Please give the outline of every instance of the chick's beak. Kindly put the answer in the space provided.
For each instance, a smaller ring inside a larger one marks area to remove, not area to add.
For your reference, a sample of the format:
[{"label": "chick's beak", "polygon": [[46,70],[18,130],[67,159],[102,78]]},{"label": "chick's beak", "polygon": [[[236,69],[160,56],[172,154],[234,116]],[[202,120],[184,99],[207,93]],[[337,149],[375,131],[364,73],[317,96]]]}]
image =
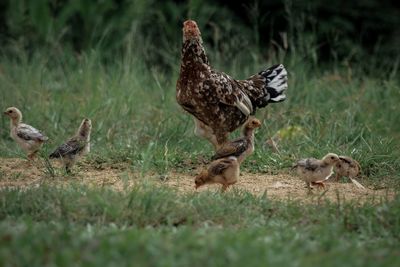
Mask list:
[{"label": "chick's beak", "polygon": [[3,113],[4,115],[8,115],[8,114],[5,110]]}]

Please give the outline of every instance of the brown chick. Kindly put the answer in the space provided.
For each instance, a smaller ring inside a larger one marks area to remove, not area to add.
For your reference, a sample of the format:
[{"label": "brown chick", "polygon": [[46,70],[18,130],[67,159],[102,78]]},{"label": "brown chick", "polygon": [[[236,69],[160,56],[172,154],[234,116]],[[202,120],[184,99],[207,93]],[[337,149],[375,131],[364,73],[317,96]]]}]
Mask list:
[{"label": "brown chick", "polygon": [[339,160],[334,167],[335,175],[336,173],[335,180],[337,181],[342,177],[348,177],[356,186],[360,188],[364,189],[366,188],[359,183],[359,182],[355,180],[355,176],[356,177],[360,174],[361,168],[360,164],[357,161],[350,157],[346,156],[339,156]]},{"label": "brown chick", "polygon": [[254,134],[255,130],[261,126],[261,122],[255,118],[250,118],[244,125],[242,133],[242,137],[229,141],[225,143],[217,150],[215,154],[212,158],[214,160],[227,157],[232,156],[236,157],[240,165],[247,156],[251,155],[254,151]]},{"label": "brown chick", "polygon": [[196,189],[206,184],[212,184],[217,183],[222,184],[221,192],[225,192],[228,187],[236,183],[238,179],[240,171],[239,167],[239,163],[236,157],[231,156],[229,157],[223,158],[212,161],[206,170],[203,170],[200,174],[196,176],[195,181],[195,187]]},{"label": "brown chick", "polygon": [[67,173],[71,173],[71,169],[78,159],[90,152],[90,137],[92,125],[90,119],[83,119],[75,135],[69,139],[63,144],[58,147],[53,153],[48,156],[52,159],[55,158],[60,158],[65,168]]}]

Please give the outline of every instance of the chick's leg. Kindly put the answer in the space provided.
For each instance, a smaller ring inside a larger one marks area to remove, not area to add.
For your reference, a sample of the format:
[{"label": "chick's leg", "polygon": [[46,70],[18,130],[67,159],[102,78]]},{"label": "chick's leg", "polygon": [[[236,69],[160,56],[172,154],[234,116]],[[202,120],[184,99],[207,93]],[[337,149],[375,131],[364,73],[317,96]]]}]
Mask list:
[{"label": "chick's leg", "polygon": [[36,154],[37,152],[36,151],[27,155],[29,161],[32,161],[30,162],[34,161],[35,157],[36,159]]},{"label": "chick's leg", "polygon": [[306,182],[306,187],[309,191],[313,188],[312,187],[310,182]]},{"label": "chick's leg", "polygon": [[229,185],[227,184],[223,184],[221,188],[221,192],[225,192],[227,189]]},{"label": "chick's leg", "polygon": [[26,164],[27,167],[32,167],[36,157],[37,152],[32,152],[34,153],[31,153],[27,155],[28,159],[27,163]]}]

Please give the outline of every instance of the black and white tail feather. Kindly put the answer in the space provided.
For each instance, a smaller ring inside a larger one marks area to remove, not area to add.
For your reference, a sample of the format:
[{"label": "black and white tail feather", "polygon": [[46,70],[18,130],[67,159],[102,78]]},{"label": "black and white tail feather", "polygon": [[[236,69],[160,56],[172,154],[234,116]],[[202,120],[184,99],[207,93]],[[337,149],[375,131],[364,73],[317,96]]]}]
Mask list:
[{"label": "black and white tail feather", "polygon": [[259,75],[263,76],[266,80],[266,85],[264,88],[265,92],[264,97],[257,99],[255,105],[260,108],[265,106],[269,103],[275,103],[284,101],[286,98],[285,92],[288,87],[287,82],[287,72],[285,68],[282,64],[278,64],[271,67],[265,70],[260,72]]}]

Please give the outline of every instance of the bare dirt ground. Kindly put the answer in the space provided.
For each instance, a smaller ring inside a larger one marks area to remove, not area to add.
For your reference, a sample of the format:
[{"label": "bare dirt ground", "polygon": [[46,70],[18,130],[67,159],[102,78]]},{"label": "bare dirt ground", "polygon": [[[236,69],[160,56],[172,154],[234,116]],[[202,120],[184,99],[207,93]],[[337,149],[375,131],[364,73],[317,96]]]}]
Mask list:
[{"label": "bare dirt ground", "polygon": [[[24,188],[38,186],[42,184],[65,185],[74,183],[83,184],[96,187],[108,187],[117,190],[127,190],[141,183],[150,183],[156,186],[165,186],[173,188],[182,193],[195,192],[194,185],[194,175],[199,170],[194,170],[192,175],[172,172],[162,175],[153,173],[142,175],[123,164],[111,165],[98,165],[94,166],[86,163],[82,163],[75,167],[73,175],[65,175],[60,168],[59,164],[54,163],[57,176],[53,177],[47,173],[43,162],[37,162],[31,166],[28,165],[26,160],[18,159],[0,158],[0,190],[8,188]],[[260,174],[242,173],[237,184],[230,188],[228,191],[237,189],[246,191],[256,195],[261,195],[265,194],[270,198],[278,200],[295,200],[307,202],[319,201],[328,199],[332,201],[355,201],[361,203],[365,201],[379,201],[387,198],[392,199],[396,193],[386,189],[376,190],[366,187],[366,189],[360,189],[350,182],[346,183],[331,182],[327,183],[326,189],[313,189],[312,193],[308,193],[304,183],[295,176],[287,173],[274,175],[264,174]],[[214,191],[219,191],[220,185],[208,185],[196,190],[200,192],[209,190]]]}]

